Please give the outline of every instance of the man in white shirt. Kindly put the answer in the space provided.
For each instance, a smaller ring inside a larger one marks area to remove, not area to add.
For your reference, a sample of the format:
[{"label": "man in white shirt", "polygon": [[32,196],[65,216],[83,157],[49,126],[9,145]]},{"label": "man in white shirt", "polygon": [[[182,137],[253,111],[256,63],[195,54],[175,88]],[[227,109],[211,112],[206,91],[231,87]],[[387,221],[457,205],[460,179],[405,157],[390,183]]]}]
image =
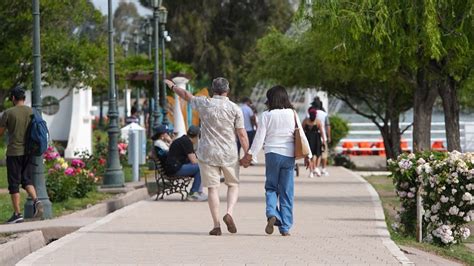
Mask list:
[{"label": "man in white shirt", "polygon": [[321,171],[322,175],[326,176],[330,175],[326,169],[329,153],[329,149],[328,145],[331,141],[331,130],[327,112],[324,109],[322,105],[322,101],[318,98],[320,97],[315,97],[313,102],[311,103],[312,107],[313,107],[317,109],[317,114],[316,119],[320,121],[321,123],[323,132],[321,133],[325,136],[326,136],[325,140],[326,140],[323,144],[324,149],[322,153],[321,160],[321,164],[322,168]]},{"label": "man in white shirt", "polygon": [[[251,146],[253,142],[253,140],[255,136],[257,126],[256,117],[256,116],[251,107],[252,103],[250,99],[251,98],[245,97],[242,99],[242,103],[240,106],[241,109],[243,114],[244,124],[245,130],[246,130],[249,141],[249,146]],[[237,141],[238,154],[239,153],[240,155],[241,144],[240,146],[240,141]]]},{"label": "man in white shirt", "polygon": [[237,134],[245,154],[249,147],[247,135],[244,126],[242,111],[237,105],[229,100],[227,96],[230,90],[229,83],[225,78],[215,78],[212,83],[213,98],[196,97],[184,89],[177,87],[171,80],[165,80],[168,86],[182,98],[190,103],[193,109],[198,110],[201,123],[201,135],[198,142],[198,147],[196,153],[201,173],[202,185],[208,188],[208,202],[214,224],[214,228],[208,233],[211,235],[222,235],[219,220],[219,198],[218,189],[220,185],[220,177],[224,175],[225,183],[228,187],[227,196],[227,214],[222,218],[229,232],[236,233],[237,229],[232,217],[233,210],[238,198],[239,172],[240,168],[236,142],[236,136]]}]

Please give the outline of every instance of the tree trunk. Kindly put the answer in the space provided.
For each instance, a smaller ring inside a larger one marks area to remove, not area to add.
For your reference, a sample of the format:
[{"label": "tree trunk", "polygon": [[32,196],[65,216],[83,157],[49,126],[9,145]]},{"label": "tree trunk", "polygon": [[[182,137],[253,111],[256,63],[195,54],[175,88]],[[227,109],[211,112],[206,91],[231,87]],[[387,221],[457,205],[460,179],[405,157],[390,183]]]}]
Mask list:
[{"label": "tree trunk", "polygon": [[426,151],[431,149],[431,123],[432,111],[435,100],[437,96],[437,91],[435,88],[431,88],[427,82],[425,74],[423,70],[419,70],[417,77],[417,86],[414,91],[413,126],[413,151],[415,152]]},{"label": "tree trunk", "polygon": [[456,85],[454,80],[450,79],[444,83],[439,86],[438,91],[442,101],[444,113],[445,127],[446,134],[447,146],[448,151],[455,151],[453,150],[461,151],[460,135],[459,114],[460,109],[457,94],[457,90]]},{"label": "tree trunk", "polygon": [[100,94],[100,98],[99,102],[100,100],[99,115],[99,123],[98,127],[102,129],[104,125],[103,112],[103,104],[104,100],[103,93]]}]

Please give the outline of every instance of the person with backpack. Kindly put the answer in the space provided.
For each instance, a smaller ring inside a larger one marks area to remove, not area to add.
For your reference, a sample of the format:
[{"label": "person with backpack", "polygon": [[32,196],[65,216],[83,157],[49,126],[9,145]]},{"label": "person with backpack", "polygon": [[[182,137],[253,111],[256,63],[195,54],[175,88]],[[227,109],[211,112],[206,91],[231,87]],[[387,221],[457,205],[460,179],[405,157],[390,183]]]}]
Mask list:
[{"label": "person with backpack", "polygon": [[38,200],[35,188],[32,181],[32,172],[31,155],[25,153],[25,149],[26,143],[29,142],[29,128],[31,124],[33,113],[32,109],[25,105],[25,91],[22,87],[18,86],[10,90],[10,99],[15,106],[5,110],[0,120],[0,137],[7,129],[8,133],[8,144],[6,154],[8,189],[11,196],[12,205],[14,211],[12,216],[7,222],[8,224],[23,222],[23,217],[20,211],[20,198],[19,189],[20,185],[25,189],[33,201],[33,218],[42,217],[43,211],[43,204]]}]

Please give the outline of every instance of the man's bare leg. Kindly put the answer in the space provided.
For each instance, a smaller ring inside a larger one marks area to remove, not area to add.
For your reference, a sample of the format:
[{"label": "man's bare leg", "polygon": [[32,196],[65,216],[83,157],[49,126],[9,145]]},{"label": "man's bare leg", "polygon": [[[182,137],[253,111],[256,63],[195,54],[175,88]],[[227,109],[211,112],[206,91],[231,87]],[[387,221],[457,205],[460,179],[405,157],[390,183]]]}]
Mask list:
[{"label": "man's bare leg", "polygon": [[30,197],[34,200],[38,199],[37,198],[36,190],[35,190],[34,186],[30,185],[27,185],[25,188],[25,189]]},{"label": "man's bare leg", "polygon": [[227,197],[227,213],[232,216],[234,208],[237,202],[238,198],[238,194],[239,190],[238,186],[228,186]]},{"label": "man's bare leg", "polygon": [[209,187],[208,190],[208,203],[213,221],[214,225],[214,228],[220,227],[219,218],[219,208],[220,202],[219,198],[218,187]]},{"label": "man's bare leg", "polygon": [[13,207],[15,214],[20,214],[20,193],[13,193],[15,194],[10,194]]}]

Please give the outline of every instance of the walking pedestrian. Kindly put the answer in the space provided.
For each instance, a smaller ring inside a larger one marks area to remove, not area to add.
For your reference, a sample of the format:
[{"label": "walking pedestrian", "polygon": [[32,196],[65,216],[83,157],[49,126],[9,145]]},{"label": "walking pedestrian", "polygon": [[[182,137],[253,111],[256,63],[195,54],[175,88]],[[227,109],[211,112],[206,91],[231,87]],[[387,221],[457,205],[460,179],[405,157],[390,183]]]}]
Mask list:
[{"label": "walking pedestrian", "polygon": [[[241,108],[243,114],[244,124],[245,130],[246,130],[249,141],[249,146],[251,146],[253,142],[253,140],[255,136],[257,126],[256,115],[253,110],[252,106],[252,102],[250,98],[248,97],[244,97],[241,102],[240,108]],[[240,155],[241,144],[240,146],[240,141],[237,140],[237,146],[238,152]]]},{"label": "walking pedestrian", "polygon": [[37,197],[36,191],[32,179],[32,170],[31,157],[25,154],[25,141],[32,114],[32,109],[25,105],[25,90],[20,86],[13,88],[10,92],[10,99],[15,106],[6,110],[3,114],[0,120],[0,136],[2,136],[7,129],[8,135],[8,144],[6,154],[8,188],[10,195],[14,212],[11,217],[7,222],[9,224],[23,222],[24,219],[20,211],[20,198],[19,189],[20,185],[25,189],[33,201],[33,218],[43,217],[43,206]]},{"label": "walking pedestrian", "polygon": [[227,214],[222,218],[230,233],[236,233],[237,229],[232,216],[234,208],[238,199],[239,171],[239,164],[236,141],[236,134],[246,154],[249,146],[247,134],[245,130],[242,112],[238,106],[227,98],[230,90],[229,83],[225,78],[220,77],[213,80],[212,87],[213,97],[196,97],[184,89],[177,86],[170,80],[165,80],[166,84],[176,93],[182,98],[190,103],[193,109],[198,111],[201,124],[201,135],[196,153],[199,163],[203,186],[208,188],[208,202],[214,226],[209,235],[221,235],[222,233],[220,226],[219,211],[219,198],[218,189],[220,185],[220,178],[223,174],[227,188]]},{"label": "walking pedestrian", "polygon": [[[295,143],[295,127],[301,128],[301,124],[298,118],[293,106],[290,102],[286,89],[282,86],[276,85],[266,92],[268,110],[262,113],[261,121],[256,133],[253,145],[241,161],[244,167],[248,167],[254,156],[257,156],[263,145],[265,152],[265,172],[266,177],[265,186],[267,224],[265,230],[266,234],[272,234],[274,230],[274,226],[278,226],[280,232],[282,236],[289,236],[293,221],[294,187]],[[312,168],[311,153],[305,159],[305,166]],[[309,145],[306,139],[303,136],[303,145]]]},{"label": "walking pedestrian", "polygon": [[318,167],[320,162],[321,157],[323,148],[322,143],[326,142],[322,133],[322,127],[321,123],[317,118],[317,110],[313,108],[308,109],[309,118],[305,118],[302,123],[302,127],[308,140],[313,157],[312,158],[312,162],[315,166],[313,170],[310,169],[309,179],[315,176],[321,176],[321,172]]},{"label": "walking pedestrian", "polygon": [[317,110],[317,119],[321,122],[322,128],[322,134],[325,138],[326,142],[323,142],[323,149],[321,157],[321,174],[325,176],[329,176],[329,173],[326,168],[328,161],[329,153],[329,149],[328,145],[331,141],[331,129],[328,117],[328,114],[323,107],[322,101],[321,101],[319,97],[316,96],[311,104],[311,106]]}]

